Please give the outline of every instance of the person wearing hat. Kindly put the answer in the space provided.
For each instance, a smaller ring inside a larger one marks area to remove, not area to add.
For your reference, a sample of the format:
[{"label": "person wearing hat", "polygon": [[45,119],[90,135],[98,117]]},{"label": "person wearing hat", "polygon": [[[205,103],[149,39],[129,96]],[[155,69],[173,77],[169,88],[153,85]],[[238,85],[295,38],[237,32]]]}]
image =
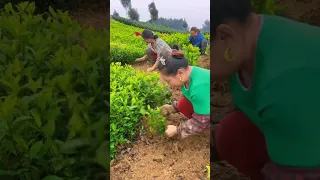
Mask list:
[{"label": "person wearing hat", "polygon": [[148,46],[146,50],[146,55],[140,58],[136,59],[136,62],[142,62],[148,60],[154,65],[146,70],[149,72],[156,70],[159,64],[159,54],[162,52],[167,52],[170,54],[174,55],[178,54],[182,55],[184,54],[183,51],[177,50],[172,50],[170,46],[164,41],[155,34],[150,30],[149,29],[145,29],[142,33],[141,35],[145,42],[148,43]]}]

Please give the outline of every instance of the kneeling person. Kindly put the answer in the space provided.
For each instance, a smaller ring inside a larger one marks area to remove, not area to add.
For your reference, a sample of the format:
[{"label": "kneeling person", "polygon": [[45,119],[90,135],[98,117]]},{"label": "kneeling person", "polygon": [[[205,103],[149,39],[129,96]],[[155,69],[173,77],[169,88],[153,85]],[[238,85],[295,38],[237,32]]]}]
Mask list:
[{"label": "kneeling person", "polygon": [[180,112],[189,119],[178,126],[168,125],[167,129],[165,133],[168,137],[173,137],[171,136],[177,135],[182,138],[188,137],[188,136],[202,133],[210,127],[210,72],[209,70],[194,66],[189,66],[188,61],[185,57],[177,56],[169,56],[168,54],[164,54],[160,59],[159,68],[158,66],[160,77],[170,85],[176,87],[181,87],[183,96],[177,101],[173,101],[171,105],[165,105],[160,108],[161,112],[163,116],[167,116],[172,113]]}]

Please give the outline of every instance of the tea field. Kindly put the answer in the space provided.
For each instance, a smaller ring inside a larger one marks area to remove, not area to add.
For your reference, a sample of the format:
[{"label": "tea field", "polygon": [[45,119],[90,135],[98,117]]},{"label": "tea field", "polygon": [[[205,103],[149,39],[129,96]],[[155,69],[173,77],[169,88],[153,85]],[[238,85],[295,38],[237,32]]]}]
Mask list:
[{"label": "tea field", "polygon": [[[161,116],[158,108],[162,105],[170,103],[172,99],[178,99],[182,96],[179,88],[175,88],[169,87],[161,81],[157,72],[147,73],[146,70],[150,65],[143,63],[136,64],[135,59],[144,56],[147,45],[143,40],[141,36],[135,36],[135,32],[142,32],[143,28],[123,24],[115,20],[111,20],[110,29],[110,55],[111,59],[110,74],[110,103],[111,107],[110,116],[110,132],[112,165],[111,166],[111,179],[117,180],[128,179],[178,179],[176,178],[195,179],[208,176],[204,171],[209,163],[209,133],[185,139],[187,140],[168,139],[163,136],[167,124],[177,124],[186,119],[178,113],[172,115],[166,119]],[[188,40],[189,34],[180,33],[164,34],[155,32],[158,36],[170,45],[178,44],[185,52],[190,64],[195,65],[200,56],[199,49],[189,44]],[[206,35],[208,39],[210,35]]]},{"label": "tea field", "polygon": [[56,11],[50,8],[48,13],[42,14],[34,14],[36,8],[34,3],[24,2],[15,7],[8,3],[0,13],[0,158],[0,179],[11,180],[88,180],[105,179],[109,168],[108,159],[109,142],[107,140],[107,124],[109,116],[107,109],[107,99],[108,95],[107,88],[107,55],[106,30],[96,30],[92,28],[83,29],[77,21],[71,19],[66,12]]},{"label": "tea field", "polygon": [[[146,45],[141,36],[136,36],[134,32],[139,32],[141,33],[144,29],[128,25],[126,25],[114,20],[111,20],[110,25],[110,52],[111,58],[110,56],[112,62],[121,62],[127,64],[133,64],[137,58],[141,57],[145,55]],[[200,53],[198,48],[191,45],[188,40],[189,34],[183,33],[164,34],[157,32],[153,32],[157,35],[171,46],[177,43],[181,49],[185,51],[185,54],[188,59],[191,65],[195,65],[200,56]],[[210,39],[210,35],[206,33],[205,37],[209,40]],[[209,47],[207,51],[209,54]]]}]

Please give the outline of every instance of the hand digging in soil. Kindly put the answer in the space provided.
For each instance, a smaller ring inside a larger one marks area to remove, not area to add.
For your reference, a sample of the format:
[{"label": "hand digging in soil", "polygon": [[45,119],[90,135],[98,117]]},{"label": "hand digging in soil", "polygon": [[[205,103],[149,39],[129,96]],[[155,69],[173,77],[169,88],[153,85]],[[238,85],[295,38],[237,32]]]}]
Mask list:
[{"label": "hand digging in soil", "polygon": [[161,56],[163,60],[159,65],[159,74],[162,79],[167,82],[170,86],[175,87],[181,87],[182,92],[183,96],[177,101],[173,101],[171,105],[166,104],[160,107],[160,111],[164,117],[176,112],[179,112],[189,119],[188,120],[179,124],[178,126],[172,125],[168,125],[165,133],[168,137],[172,137],[178,134],[178,137],[185,138],[189,136],[203,133],[205,130],[209,129],[210,121],[210,71],[199,67],[193,66],[189,66],[186,58],[182,56],[170,55],[164,52]]}]

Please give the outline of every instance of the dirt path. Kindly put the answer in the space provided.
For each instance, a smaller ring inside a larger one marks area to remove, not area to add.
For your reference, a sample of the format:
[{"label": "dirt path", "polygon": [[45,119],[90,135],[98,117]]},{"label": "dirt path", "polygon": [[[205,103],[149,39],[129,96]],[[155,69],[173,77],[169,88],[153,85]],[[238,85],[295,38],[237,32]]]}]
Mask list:
[{"label": "dirt path", "polygon": [[[132,147],[125,150],[120,153],[119,161],[114,162],[111,168],[111,179],[114,180],[187,180],[199,180],[206,179],[207,173],[205,167],[209,165],[210,153],[209,149],[210,147],[209,131],[202,135],[191,137],[183,140],[173,139],[168,139],[164,137],[152,137],[145,134],[144,133],[140,135],[140,140],[134,143]],[[167,121],[170,124],[177,124],[181,121],[186,120],[181,114],[172,114]],[[171,89],[173,95],[173,99],[177,99],[182,96],[178,88],[176,89]],[[149,66],[145,64],[140,64],[138,65],[134,65],[134,68],[141,70],[146,70]]]}]

